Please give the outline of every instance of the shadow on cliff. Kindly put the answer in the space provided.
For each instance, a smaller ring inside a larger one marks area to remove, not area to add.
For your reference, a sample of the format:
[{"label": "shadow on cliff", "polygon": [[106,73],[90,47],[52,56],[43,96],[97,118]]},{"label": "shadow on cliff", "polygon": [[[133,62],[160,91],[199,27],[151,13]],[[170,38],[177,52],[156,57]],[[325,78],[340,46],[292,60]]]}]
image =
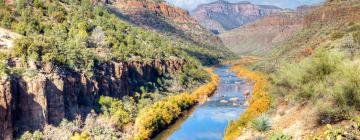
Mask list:
[{"label": "shadow on cliff", "polygon": [[5,137],[6,133],[5,135],[6,131],[5,133],[6,129],[6,125],[4,123],[8,122],[7,121],[7,115],[8,117],[7,113],[8,114],[6,110],[3,106],[0,106],[0,123],[1,121],[0,130],[0,139],[5,139],[6,135]]},{"label": "shadow on cliff", "polygon": [[[41,129],[45,126],[47,118],[46,113],[46,108],[45,104],[46,102],[45,95],[40,93],[29,93],[29,90],[35,90],[39,87],[30,87],[24,79],[21,78],[16,81],[13,82],[14,88],[14,92],[16,95],[16,104],[15,109],[16,113],[13,114],[15,114],[14,127],[15,125],[14,132],[15,130],[17,136],[21,136],[24,132],[29,131],[33,132],[33,131]],[[42,105],[38,102],[42,102],[43,105]]]}]

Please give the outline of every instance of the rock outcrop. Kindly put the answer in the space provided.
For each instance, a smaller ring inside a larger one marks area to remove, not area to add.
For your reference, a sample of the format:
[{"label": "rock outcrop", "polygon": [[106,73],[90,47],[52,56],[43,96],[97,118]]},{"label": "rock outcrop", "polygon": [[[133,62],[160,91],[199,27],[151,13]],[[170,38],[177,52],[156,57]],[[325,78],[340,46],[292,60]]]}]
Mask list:
[{"label": "rock outcrop", "polygon": [[13,133],[13,114],[12,114],[15,108],[14,107],[14,98],[16,97],[13,97],[11,89],[11,81],[8,79],[3,79],[3,77],[0,81],[0,125],[0,139],[3,139],[8,140],[12,139]]},{"label": "rock outcrop", "polygon": [[255,5],[249,2],[230,3],[223,0],[220,0],[215,2],[198,6],[191,14],[198,22],[209,30],[215,33],[219,33],[236,28],[240,27],[242,25],[249,23],[266,16],[276,13],[288,11],[289,10],[282,9],[274,6],[262,5]]},{"label": "rock outcrop", "polygon": [[340,20],[345,21],[356,21],[360,19],[359,12],[360,14],[360,7],[358,6],[353,6],[356,5],[358,1],[349,0],[349,2],[340,5],[335,2],[329,2],[323,6],[320,6],[315,8],[305,16],[304,21],[305,26],[308,27],[315,23],[325,24],[329,22]]},{"label": "rock outcrop", "polygon": [[128,62],[114,62],[110,61],[102,64],[96,67],[93,78],[89,78],[82,74],[59,68],[49,65],[44,66],[40,73],[33,77],[21,76],[8,76],[8,78],[0,81],[0,139],[12,139],[14,134],[18,134],[27,131],[41,130],[47,124],[59,124],[62,119],[66,118],[72,120],[78,115],[85,116],[95,105],[98,98],[103,95],[119,98],[133,93],[139,86],[143,86],[150,82],[155,83],[157,79],[167,74],[173,74],[178,71],[182,70],[182,66],[186,61],[179,58],[172,57],[167,59],[160,60],[160,59],[147,62],[130,61]]},{"label": "rock outcrop", "polygon": [[196,20],[189,15],[189,12],[179,8],[168,5],[166,2],[156,2],[149,0],[145,1],[131,0],[116,0],[112,3],[116,7],[110,9],[114,14],[118,11],[118,15],[123,16],[131,22],[135,24],[143,27],[160,31],[164,33],[182,37],[193,42],[202,46],[218,45],[222,45],[221,39],[211,33],[206,29],[199,24]]}]

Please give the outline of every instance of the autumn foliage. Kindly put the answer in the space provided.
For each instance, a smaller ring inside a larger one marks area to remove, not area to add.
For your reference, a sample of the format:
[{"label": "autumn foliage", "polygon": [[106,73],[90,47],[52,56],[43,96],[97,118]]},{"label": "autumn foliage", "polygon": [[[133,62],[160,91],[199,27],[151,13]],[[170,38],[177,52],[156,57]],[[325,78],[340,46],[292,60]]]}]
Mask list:
[{"label": "autumn foliage", "polygon": [[268,83],[265,77],[260,73],[249,70],[240,65],[235,66],[231,68],[232,71],[237,73],[237,76],[252,82],[254,83],[253,88],[253,94],[251,99],[249,105],[248,109],[242,114],[238,120],[231,122],[225,132],[225,136],[224,139],[227,140],[232,140],[234,139],[241,134],[241,131],[249,122],[268,110],[270,105],[270,98],[268,94],[265,89],[268,84]]},{"label": "autumn foliage", "polygon": [[182,112],[189,109],[198,103],[205,102],[209,96],[211,96],[216,90],[218,84],[219,78],[217,75],[212,73],[212,69],[206,69],[211,75],[212,80],[206,84],[200,87],[190,94],[188,93],[184,93],[177,95],[168,97],[163,100],[157,102],[150,106],[144,108],[141,111],[135,122],[135,129],[136,133],[134,139],[138,140],[149,139],[170,125],[177,119],[180,117]]}]

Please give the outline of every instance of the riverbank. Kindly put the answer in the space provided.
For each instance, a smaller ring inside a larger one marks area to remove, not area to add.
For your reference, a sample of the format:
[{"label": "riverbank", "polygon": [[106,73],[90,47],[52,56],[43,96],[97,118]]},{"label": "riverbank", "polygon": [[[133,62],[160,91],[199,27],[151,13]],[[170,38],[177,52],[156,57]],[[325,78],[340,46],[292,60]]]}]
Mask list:
[{"label": "riverbank", "polygon": [[256,118],[269,109],[270,105],[270,98],[267,92],[266,91],[266,87],[268,83],[266,79],[261,73],[252,71],[239,64],[237,64],[231,68],[231,71],[235,72],[239,78],[242,78],[247,80],[250,82],[254,83],[252,96],[249,102],[249,106],[247,110],[242,114],[238,120],[231,122],[225,132],[224,140],[233,140],[237,138],[241,133],[242,131],[250,121]]},{"label": "riverbank", "polygon": [[219,82],[219,77],[213,73],[214,68],[207,68],[206,70],[210,75],[211,81],[198,88],[191,93],[184,93],[177,95],[168,97],[162,100],[157,102],[152,105],[145,108],[141,111],[135,122],[135,138],[133,139],[140,140],[149,139],[153,137],[172,124],[178,119],[180,118],[182,113],[190,109],[196,105],[196,104],[205,102],[216,90]]}]

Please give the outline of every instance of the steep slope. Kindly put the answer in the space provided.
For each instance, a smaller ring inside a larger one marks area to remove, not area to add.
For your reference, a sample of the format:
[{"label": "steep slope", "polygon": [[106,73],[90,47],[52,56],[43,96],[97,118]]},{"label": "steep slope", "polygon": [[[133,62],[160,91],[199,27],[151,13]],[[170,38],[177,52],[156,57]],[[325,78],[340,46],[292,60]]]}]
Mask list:
[{"label": "steep slope", "polygon": [[[268,74],[271,85],[267,91],[272,98],[272,108],[264,115],[256,117],[243,116],[233,124],[231,129],[227,130],[229,132],[232,139],[250,139],[254,137],[273,139],[359,139],[360,133],[360,97],[359,90],[360,76],[359,77],[360,44],[360,1],[356,0],[348,0],[344,1],[328,1],[323,5],[316,7],[304,16],[304,28],[299,31],[276,47],[266,53],[266,58],[252,67],[256,69]],[[248,110],[253,110],[257,108],[251,108]]]},{"label": "steep slope", "polygon": [[[216,61],[218,56],[221,60],[231,53],[224,48],[223,44],[219,37],[215,36],[206,29],[201,26],[197,21],[190,16],[188,12],[182,9],[168,5],[168,3],[161,1],[148,0],[144,1],[136,0],[132,0],[122,1],[121,0],[112,2],[113,6],[109,6],[110,11],[117,13],[119,17],[129,21],[132,23],[145,28],[154,30],[164,34],[168,36],[174,36],[174,38],[181,38],[185,41],[202,47],[208,50],[197,51],[193,50],[186,50],[202,59],[209,57],[210,61]],[[202,51],[205,55],[200,56]]]},{"label": "steep slope", "polygon": [[288,11],[274,6],[262,5],[255,5],[249,2],[229,3],[224,0],[220,0],[215,2],[198,6],[195,10],[190,13],[202,25],[209,30],[215,33],[219,33],[239,27],[247,23],[252,22],[262,17],[281,12]]},{"label": "steep slope", "polygon": [[[303,18],[304,28],[300,30],[293,35],[285,41],[277,45],[273,50],[266,54],[267,56],[283,60],[288,60],[301,59],[309,55],[309,51],[310,52],[320,46],[328,46],[329,42],[333,42],[333,41],[347,33],[351,30],[355,30],[358,26],[354,23],[357,23],[359,19],[359,5],[358,1],[354,0],[347,0],[349,1],[340,2],[332,1],[334,2],[329,2],[321,6],[312,8]],[[337,38],[336,34],[340,34]]]},{"label": "steep slope", "polygon": [[220,34],[220,37],[223,41],[226,47],[227,47],[234,52],[239,55],[248,54],[256,54],[263,53],[270,50],[273,47],[282,41],[286,40],[290,36],[297,30],[302,28],[303,24],[303,18],[301,13],[293,12],[286,12],[280,13],[267,16],[252,23],[247,24],[235,29]]}]

